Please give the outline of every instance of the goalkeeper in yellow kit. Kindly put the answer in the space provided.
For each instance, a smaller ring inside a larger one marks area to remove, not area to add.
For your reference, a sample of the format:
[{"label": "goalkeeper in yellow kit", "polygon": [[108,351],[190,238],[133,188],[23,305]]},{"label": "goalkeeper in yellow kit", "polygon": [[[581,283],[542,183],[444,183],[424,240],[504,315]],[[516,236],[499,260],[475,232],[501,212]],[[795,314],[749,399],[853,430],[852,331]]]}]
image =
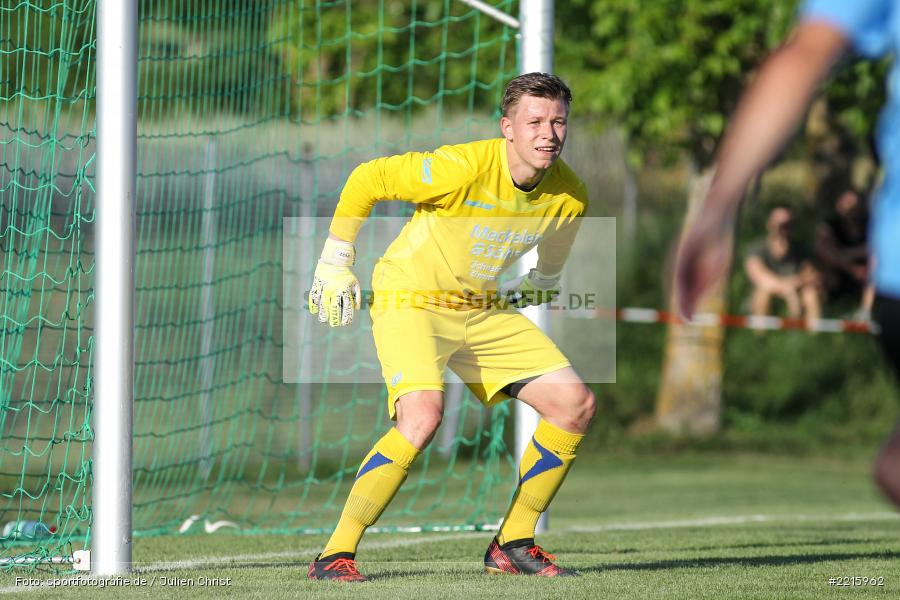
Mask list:
[{"label": "goalkeeper in yellow kit", "polygon": [[[588,201],[585,186],[559,157],[565,141],[571,93],[559,77],[532,72],[513,79],[505,89],[500,127],[504,137],[372,160],[354,169],[342,191],[309,296],[310,311],[332,326],[349,325],[360,306],[360,285],[351,270],[355,256],[353,241],[377,200],[402,200],[416,203],[415,213],[375,266],[371,315],[376,348],[388,390],[390,415],[397,422],[363,460],[337,526],[323,551],[309,566],[308,578],[365,582],[355,563],[356,548],[366,528],[374,524],[405,479],[412,463],[433,437],[443,416],[443,369],[453,369],[484,404],[493,404],[513,397],[533,407],[542,417],[521,461],[519,485],[499,531],[485,554],[486,572],[569,577],[577,573],[560,567],[534,540],[536,523],[563,481],[595,411],[595,398],[552,341],[523,315],[494,299],[507,299],[515,307],[549,302],[558,291],[561,272]],[[538,248],[538,267],[498,290],[498,275],[533,246]]]}]

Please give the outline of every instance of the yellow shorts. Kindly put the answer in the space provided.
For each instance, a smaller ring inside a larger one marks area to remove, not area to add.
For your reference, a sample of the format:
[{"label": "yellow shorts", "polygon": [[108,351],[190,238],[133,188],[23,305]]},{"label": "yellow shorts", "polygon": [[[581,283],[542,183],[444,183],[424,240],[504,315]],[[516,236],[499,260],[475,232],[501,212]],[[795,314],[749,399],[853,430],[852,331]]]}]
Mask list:
[{"label": "yellow shorts", "polygon": [[377,301],[370,311],[375,344],[388,392],[390,418],[395,418],[395,402],[402,395],[413,391],[444,390],[443,375],[446,366],[453,370],[484,405],[491,405],[510,398],[500,390],[507,385],[526,378],[538,376],[570,366],[569,362],[552,341],[528,319],[514,310],[487,308],[457,310],[428,305],[379,308]]}]

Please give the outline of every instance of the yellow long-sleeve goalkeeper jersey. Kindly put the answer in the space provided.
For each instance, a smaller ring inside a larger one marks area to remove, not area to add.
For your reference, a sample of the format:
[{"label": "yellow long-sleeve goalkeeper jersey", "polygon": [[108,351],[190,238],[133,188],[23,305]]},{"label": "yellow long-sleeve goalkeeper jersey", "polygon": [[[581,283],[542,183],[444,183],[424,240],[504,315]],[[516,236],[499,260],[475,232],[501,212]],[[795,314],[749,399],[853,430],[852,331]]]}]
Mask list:
[{"label": "yellow long-sleeve goalkeeper jersey", "polygon": [[376,267],[372,282],[376,297],[391,292],[412,292],[437,301],[467,307],[496,291],[498,275],[535,245],[538,249],[538,270],[547,274],[559,273],[567,257],[578,228],[578,219],[587,209],[586,186],[561,159],[556,161],[533,190],[525,192],[515,187],[508,166],[506,141],[500,138],[457,145],[444,146],[432,152],[414,152],[372,160],[357,167],[348,178],[335,211],[329,232],[342,239],[353,242],[362,224],[378,200],[405,200],[416,204],[415,214],[388,248]]}]

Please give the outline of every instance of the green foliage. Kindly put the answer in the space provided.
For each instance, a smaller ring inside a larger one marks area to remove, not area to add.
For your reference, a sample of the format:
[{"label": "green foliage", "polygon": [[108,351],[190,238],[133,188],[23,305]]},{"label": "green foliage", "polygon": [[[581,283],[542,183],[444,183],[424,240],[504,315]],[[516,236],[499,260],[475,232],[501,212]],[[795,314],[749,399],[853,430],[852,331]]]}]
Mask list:
[{"label": "green foliage", "polygon": [[859,145],[864,147],[874,130],[877,116],[886,101],[886,82],[887,72],[891,61],[887,59],[879,61],[861,60],[851,54],[838,69],[825,91],[829,106],[838,116],[842,124],[861,141]]},{"label": "green foliage", "polygon": [[892,414],[888,401],[873,404],[847,401],[855,396],[857,389],[866,389],[867,398],[891,400],[887,371],[874,342],[870,336],[856,335],[810,334],[799,332],[781,332],[774,334],[760,334],[743,330],[730,331],[726,345],[726,371],[724,394],[727,399],[726,419],[730,412],[753,412],[765,420],[793,420],[806,413],[817,413],[824,418],[838,424],[856,418],[866,420]]},{"label": "green foliage", "polygon": [[[557,62],[561,73],[576,83],[576,110],[603,117],[608,124],[624,127],[631,150],[630,161],[638,166],[652,160],[686,154],[701,168],[709,163],[725,125],[752,73],[767,55],[784,40],[795,20],[796,0],[684,0],[657,3],[650,0],[577,0],[557,4]],[[830,109],[857,138],[862,149],[873,130],[879,107],[883,105],[886,62],[856,61],[852,56],[825,89]]]},{"label": "green foliage", "polygon": [[785,3],[779,0],[687,0],[671,2],[595,0],[591,2],[572,2],[560,7],[559,57],[579,83],[578,89],[592,111],[604,115],[612,122],[623,126],[635,151],[634,160],[641,163],[649,154],[685,150],[700,166],[708,163],[728,116],[733,109],[750,71],[784,36],[792,22],[794,2]]}]

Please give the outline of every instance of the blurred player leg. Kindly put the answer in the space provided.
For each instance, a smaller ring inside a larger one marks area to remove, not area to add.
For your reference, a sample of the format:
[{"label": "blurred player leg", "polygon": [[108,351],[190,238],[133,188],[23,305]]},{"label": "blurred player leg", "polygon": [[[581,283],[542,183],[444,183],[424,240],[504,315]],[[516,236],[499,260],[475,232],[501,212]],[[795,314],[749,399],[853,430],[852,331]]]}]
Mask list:
[{"label": "blurred player leg", "polygon": [[[881,295],[875,297],[873,309],[873,318],[879,325],[881,329],[878,339],[894,372],[900,381],[900,300]],[[882,491],[900,508],[900,426],[898,426],[890,436],[882,448],[875,462],[874,473],[875,479]]]}]

